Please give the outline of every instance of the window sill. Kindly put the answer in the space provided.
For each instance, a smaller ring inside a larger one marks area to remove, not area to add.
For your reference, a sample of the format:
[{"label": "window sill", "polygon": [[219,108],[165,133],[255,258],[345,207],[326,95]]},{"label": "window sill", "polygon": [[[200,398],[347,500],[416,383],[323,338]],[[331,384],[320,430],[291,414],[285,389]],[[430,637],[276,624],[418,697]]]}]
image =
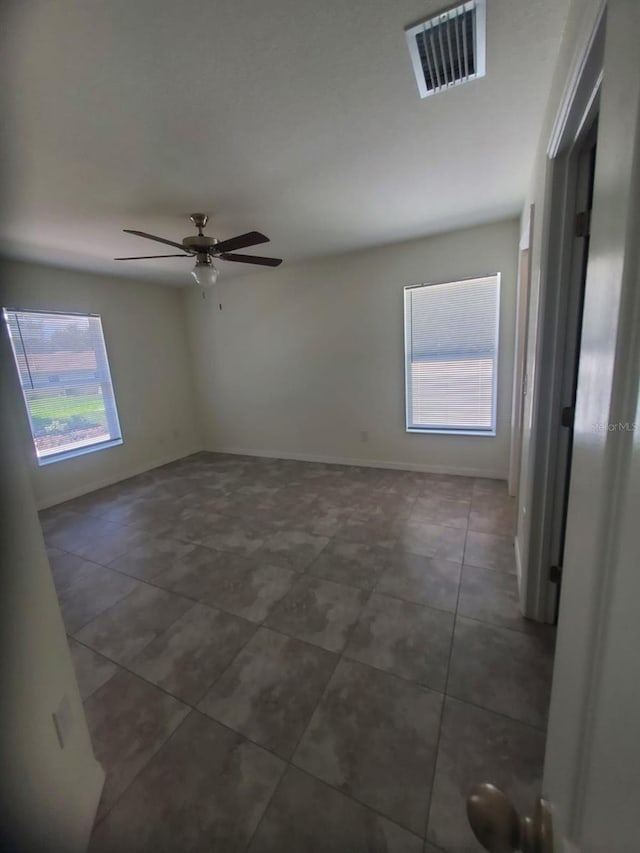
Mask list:
[{"label": "window sill", "polygon": [[39,467],[74,458],[106,449],[121,445],[123,444],[123,439],[119,438],[108,441],[76,448],[47,456],[37,457],[37,463]]},{"label": "window sill", "polygon": [[466,436],[489,437],[496,437],[496,430],[468,430],[437,428],[421,428],[407,427],[405,432],[412,434],[427,434],[450,435]]}]

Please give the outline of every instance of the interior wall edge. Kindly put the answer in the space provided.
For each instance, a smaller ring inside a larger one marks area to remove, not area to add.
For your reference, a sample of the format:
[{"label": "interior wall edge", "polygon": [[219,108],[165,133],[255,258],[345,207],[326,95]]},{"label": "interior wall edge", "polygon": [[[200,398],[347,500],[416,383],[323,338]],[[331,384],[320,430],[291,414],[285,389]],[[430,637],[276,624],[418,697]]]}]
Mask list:
[{"label": "interior wall edge", "polygon": [[518,586],[519,598],[520,602],[523,602],[522,589],[522,575],[523,571],[521,551],[521,544],[516,532],[513,538],[514,546],[514,551],[516,570],[516,574]]},{"label": "interior wall edge", "polygon": [[120,474],[83,484],[76,488],[65,491],[38,502],[37,506],[38,512],[95,491],[127,480],[139,475],[200,452],[203,448],[199,446],[187,451],[169,455],[144,464],[129,471],[124,475]]}]

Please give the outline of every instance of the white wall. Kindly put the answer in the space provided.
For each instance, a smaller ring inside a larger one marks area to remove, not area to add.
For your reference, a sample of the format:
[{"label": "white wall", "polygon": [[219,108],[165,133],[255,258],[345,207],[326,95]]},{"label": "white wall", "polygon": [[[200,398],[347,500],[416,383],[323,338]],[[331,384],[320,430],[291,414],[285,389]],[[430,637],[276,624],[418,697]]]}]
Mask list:
[{"label": "white wall", "polygon": [[[21,431],[26,427],[24,411],[11,406],[18,390],[6,331],[0,327],[1,370],[0,383],[0,561],[0,747],[2,770],[0,774],[0,848],[30,853],[79,853],[86,849],[105,774],[94,757],[51,574],[21,446]],[[66,696],[71,714],[71,727],[63,750],[59,744],[51,715]]]},{"label": "white wall", "polygon": [[178,290],[157,284],[109,277],[57,268],[3,260],[0,290],[0,302],[3,307],[97,313],[101,316],[123,438],[123,445],[38,467],[27,427],[23,443],[29,454],[31,479],[37,506],[41,508],[122,479],[200,449],[199,431],[197,427],[182,295]]},{"label": "white wall", "polygon": [[[640,64],[637,59],[640,36],[640,4],[635,0],[608,0],[589,257],[586,282],[563,577],[544,774],[544,793],[552,800],[555,821],[554,839],[561,850],[565,839],[582,853],[632,853],[638,852],[638,805],[640,801],[640,626],[637,604],[640,597],[640,432],[640,242]],[[594,429],[594,424],[609,424],[613,429]]]},{"label": "white wall", "polygon": [[[192,290],[187,296],[189,330],[204,429],[204,442],[207,449],[396,466],[506,478],[508,472],[516,273],[519,232],[517,219],[465,230],[283,267],[225,281],[224,274],[206,300]],[[498,414],[496,437],[474,437],[406,434],[404,418],[403,286],[477,276],[498,271],[502,273]],[[368,432],[368,442],[362,442],[361,432]]]}]

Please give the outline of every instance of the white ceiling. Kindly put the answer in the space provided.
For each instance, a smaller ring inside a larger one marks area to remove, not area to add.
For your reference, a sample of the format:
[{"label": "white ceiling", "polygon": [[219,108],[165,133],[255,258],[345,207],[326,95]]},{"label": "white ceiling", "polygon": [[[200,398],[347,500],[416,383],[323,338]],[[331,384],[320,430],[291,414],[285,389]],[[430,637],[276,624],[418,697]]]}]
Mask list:
[{"label": "white ceiling", "polygon": [[[121,228],[136,228],[177,240],[193,231],[187,214],[201,210],[212,215],[207,232],[223,239],[251,229],[263,230],[273,241],[255,252],[296,260],[463,227],[519,213],[529,181],[539,128],[570,0],[487,0],[487,77],[428,99],[419,99],[404,36],[404,27],[452,4],[443,0],[54,0],[7,0],[3,7],[1,51],[5,82],[2,96],[5,201],[0,219],[0,244],[10,255],[87,269],[188,283],[189,260],[112,262],[115,255],[155,254],[155,244],[122,233]],[[259,268],[221,263],[224,275]]]}]

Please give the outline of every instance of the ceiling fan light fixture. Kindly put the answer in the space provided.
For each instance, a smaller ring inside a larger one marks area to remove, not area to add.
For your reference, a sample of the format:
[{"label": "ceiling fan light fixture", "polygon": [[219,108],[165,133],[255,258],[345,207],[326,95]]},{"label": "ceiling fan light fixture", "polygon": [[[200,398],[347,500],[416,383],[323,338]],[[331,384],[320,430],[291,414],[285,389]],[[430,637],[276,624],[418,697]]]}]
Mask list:
[{"label": "ceiling fan light fixture", "polygon": [[213,258],[209,255],[199,255],[191,274],[198,285],[202,287],[213,287],[218,279],[218,271],[213,262]]}]

